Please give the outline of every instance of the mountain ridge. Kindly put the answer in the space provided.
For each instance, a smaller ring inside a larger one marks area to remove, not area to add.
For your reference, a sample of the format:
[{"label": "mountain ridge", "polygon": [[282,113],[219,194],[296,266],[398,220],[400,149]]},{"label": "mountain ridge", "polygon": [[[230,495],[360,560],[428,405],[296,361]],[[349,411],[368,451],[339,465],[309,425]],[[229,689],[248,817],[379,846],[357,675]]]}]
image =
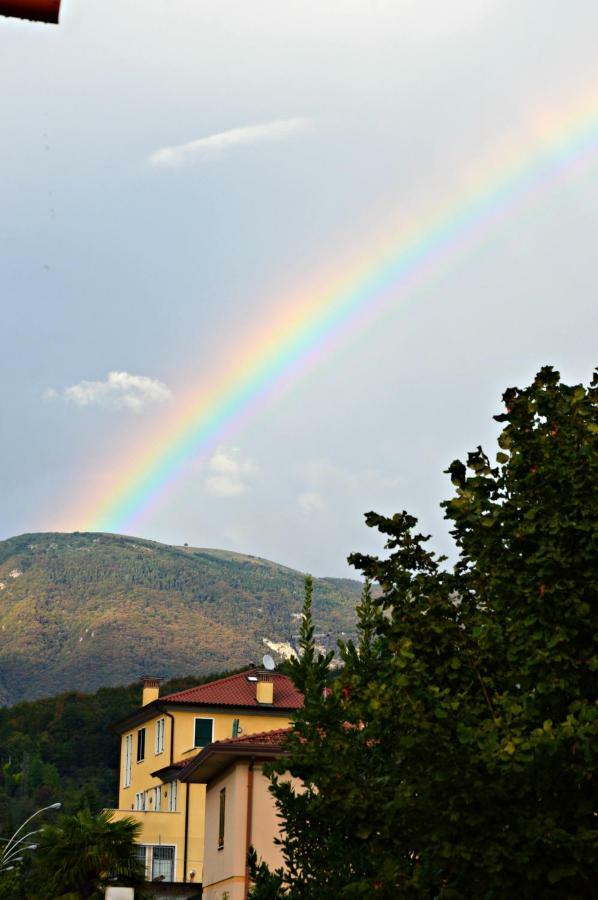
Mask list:
[{"label": "mountain ridge", "polygon": [[[143,538],[99,532],[30,532],[0,541],[0,706],[73,689],[89,691],[134,680],[146,670],[166,678],[236,668],[260,658],[266,648],[263,640],[284,644],[297,629],[303,594],[303,573],[262,558],[225,550],[163,544]],[[336,633],[352,630],[361,583],[350,579],[316,578],[314,582],[314,615],[318,631]]]}]

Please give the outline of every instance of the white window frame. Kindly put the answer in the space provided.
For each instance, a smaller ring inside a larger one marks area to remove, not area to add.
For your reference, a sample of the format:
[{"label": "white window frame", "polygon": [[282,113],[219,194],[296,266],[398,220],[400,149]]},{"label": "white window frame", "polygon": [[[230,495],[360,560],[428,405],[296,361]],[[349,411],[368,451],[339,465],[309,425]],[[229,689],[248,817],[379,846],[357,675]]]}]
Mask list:
[{"label": "white window frame", "polygon": [[154,872],[154,852],[156,848],[165,849],[173,849],[172,860],[172,882],[176,880],[177,849],[177,844],[153,844],[151,846],[152,852],[149,866],[150,880],[153,881],[156,876]]},{"label": "white window frame", "polygon": [[165,722],[165,717],[156,720],[155,733],[155,755],[161,754],[164,750]]},{"label": "white window frame", "polygon": [[125,736],[124,744],[123,787],[127,788],[131,785],[132,771],[132,760],[133,738],[133,733]]},{"label": "white window frame", "polygon": [[161,811],[161,786],[155,786],[153,789],[153,807],[154,811]]},{"label": "white window frame", "polygon": [[[143,857],[144,861],[143,864],[145,868],[145,878],[151,881],[152,879],[154,857],[154,849],[157,847],[166,847],[174,849],[173,860],[173,880],[176,879],[176,875],[178,858],[178,848],[177,844],[137,844],[136,847],[143,851]],[[140,852],[138,856],[142,855]]]},{"label": "white window frame", "polygon": [[169,783],[168,806],[169,812],[177,812],[178,783],[176,780]]},{"label": "white window frame", "polygon": [[[146,758],[146,752],[147,748],[146,744],[147,736],[147,731],[145,725],[137,730],[136,762],[139,764],[144,762]],[[143,755],[139,757],[139,751],[140,743],[144,744],[143,745]],[[143,733],[143,738],[141,742],[141,733]]]},{"label": "white window frame", "polygon": [[146,791],[136,792],[135,799],[135,811],[144,812],[146,811]]},{"label": "white window frame", "polygon": [[199,745],[195,744],[196,721],[211,721],[212,725],[212,734],[210,743],[214,742],[214,726],[215,720],[213,717],[203,716],[194,717],[193,732],[193,749],[207,746],[207,744]]}]

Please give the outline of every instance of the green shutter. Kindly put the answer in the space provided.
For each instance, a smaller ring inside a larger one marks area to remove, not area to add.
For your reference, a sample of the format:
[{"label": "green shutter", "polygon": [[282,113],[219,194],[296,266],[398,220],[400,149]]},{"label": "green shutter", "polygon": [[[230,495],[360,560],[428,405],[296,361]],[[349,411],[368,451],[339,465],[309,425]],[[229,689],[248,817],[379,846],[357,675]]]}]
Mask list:
[{"label": "green shutter", "polygon": [[195,739],[194,743],[195,747],[203,747],[212,742],[213,738],[213,719],[195,719]]},{"label": "green shutter", "polygon": [[137,738],[137,762],[141,761],[145,759],[145,728],[143,728],[138,731]]},{"label": "green shutter", "polygon": [[219,830],[218,847],[221,848],[224,846],[225,815],[226,790],[224,787],[220,792],[219,824]]}]

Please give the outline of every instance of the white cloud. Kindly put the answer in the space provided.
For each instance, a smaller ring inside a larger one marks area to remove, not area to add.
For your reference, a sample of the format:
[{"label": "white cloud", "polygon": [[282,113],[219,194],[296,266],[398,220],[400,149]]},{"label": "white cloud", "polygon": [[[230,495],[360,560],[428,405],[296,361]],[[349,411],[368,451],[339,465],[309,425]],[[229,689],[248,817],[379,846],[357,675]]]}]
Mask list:
[{"label": "white cloud", "polygon": [[254,144],[267,141],[280,141],[307,130],[311,124],[309,119],[297,117],[237,128],[217,133],[179,145],[160,148],[149,157],[149,162],[152,166],[175,167],[218,155],[233,147]]},{"label": "white cloud", "polygon": [[223,448],[218,448],[208,462],[208,468],[209,474],[204,485],[209,493],[216,496],[227,497],[234,496],[244,493],[248,487],[248,479],[255,474],[256,468],[252,462],[247,460],[242,460],[237,456],[238,450],[227,451]]},{"label": "white cloud", "polygon": [[324,458],[310,459],[302,465],[305,489],[297,497],[298,506],[306,517],[320,512],[329,515],[342,509],[355,509],[355,504],[359,504],[357,515],[361,515],[361,505],[382,506],[388,497],[396,497],[405,484],[404,478],[396,475],[389,476],[378,470],[369,468],[353,471]]},{"label": "white cloud", "polygon": [[299,496],[299,505],[303,513],[308,514],[323,510],[325,506],[324,502],[320,494],[315,491],[307,491]]},{"label": "white cloud", "polygon": [[99,406],[130,410],[138,413],[147,405],[168,400],[172,394],[167,386],[160,381],[147,376],[135,375],[125,372],[111,371],[104,381],[92,381],[84,380],[61,391],[49,387],[43,394],[44,399],[53,400],[61,398],[80,407]]}]

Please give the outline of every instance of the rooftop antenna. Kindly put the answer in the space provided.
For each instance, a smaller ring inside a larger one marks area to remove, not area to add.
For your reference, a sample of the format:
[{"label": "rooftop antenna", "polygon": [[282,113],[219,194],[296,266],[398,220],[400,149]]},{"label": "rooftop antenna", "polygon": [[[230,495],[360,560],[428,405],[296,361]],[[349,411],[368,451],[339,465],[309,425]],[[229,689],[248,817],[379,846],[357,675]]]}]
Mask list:
[{"label": "rooftop antenna", "polygon": [[274,660],[271,655],[267,654],[263,656],[262,662],[265,669],[272,672],[275,668],[275,664]]}]

